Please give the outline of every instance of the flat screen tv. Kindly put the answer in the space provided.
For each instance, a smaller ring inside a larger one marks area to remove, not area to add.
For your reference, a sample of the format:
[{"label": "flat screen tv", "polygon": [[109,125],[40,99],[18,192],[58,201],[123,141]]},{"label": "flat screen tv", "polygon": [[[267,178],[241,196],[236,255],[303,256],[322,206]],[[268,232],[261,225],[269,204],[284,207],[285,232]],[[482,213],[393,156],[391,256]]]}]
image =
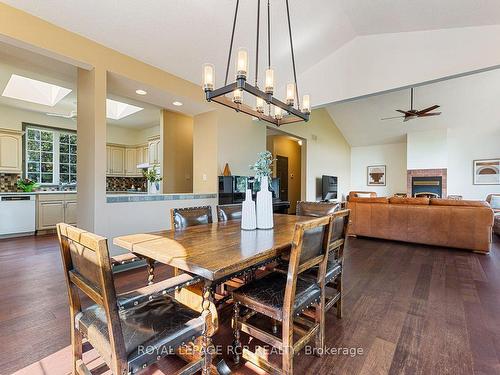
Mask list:
[{"label": "flat screen tv", "polygon": [[337,199],[338,188],[337,181],[337,177],[333,176],[329,176],[323,175],[322,178],[322,200],[326,201],[327,200]]}]

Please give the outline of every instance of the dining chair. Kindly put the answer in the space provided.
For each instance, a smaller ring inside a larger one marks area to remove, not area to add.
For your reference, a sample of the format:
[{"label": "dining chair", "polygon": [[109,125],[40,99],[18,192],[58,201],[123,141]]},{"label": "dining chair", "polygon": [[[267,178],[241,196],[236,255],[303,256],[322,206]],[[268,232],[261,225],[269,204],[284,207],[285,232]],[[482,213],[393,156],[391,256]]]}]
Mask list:
[{"label": "dining chair", "polygon": [[218,222],[224,222],[234,220],[241,220],[242,214],[242,204],[228,204],[224,205],[218,205],[217,208],[217,212]]},{"label": "dining chair", "polygon": [[[82,359],[82,339],[87,339],[114,374],[125,375],[134,374],[154,363],[166,355],[171,354],[193,341],[211,335],[217,328],[211,313],[203,315],[177,301],[169,295],[176,290],[200,282],[197,278],[187,274],[180,275],[153,285],[118,295],[116,293],[106,239],[67,224],[59,223],[57,229],[69,298],[72,352],[73,356],[73,374],[91,374]],[[203,368],[210,366],[210,355],[199,358],[185,365],[177,374],[193,374]],[[82,309],[79,291],[89,297],[95,303]]]},{"label": "dining chair", "polygon": [[198,207],[194,207],[176,208],[171,209],[171,228],[175,230],[181,230],[193,226],[204,224],[209,224],[213,222],[212,217],[212,210],[211,206],[202,206]]},{"label": "dining chair", "polygon": [[343,259],[343,253],[347,232],[349,222],[350,210],[345,210],[339,211],[341,204],[330,202],[297,202],[297,215],[317,217],[320,216],[333,215],[332,219],[329,254],[326,275],[326,287],[334,290],[333,296],[326,298],[325,312],[336,306],[337,317],[342,318],[342,281]]},{"label": "dining chair", "polygon": [[[239,364],[240,356],[260,367],[265,371],[276,374],[293,374],[293,357],[311,340],[315,338],[316,354],[320,355],[324,348],[325,292],[325,279],[330,237],[331,215],[296,224],[290,254],[290,260],[287,273],[274,272],[247,284],[233,292],[234,308],[233,325],[235,362]],[[240,331],[247,333],[252,337],[276,348],[282,352],[282,369],[277,368],[259,354],[246,348],[241,349]],[[280,322],[282,327],[282,334],[280,338],[268,332],[249,323],[249,319],[257,314],[266,316]],[[301,276],[308,272],[316,266],[316,279]],[[246,307],[248,311],[240,318],[240,305]],[[313,318],[303,312],[312,307],[314,311]],[[300,336],[299,340],[294,340],[294,332]]]}]

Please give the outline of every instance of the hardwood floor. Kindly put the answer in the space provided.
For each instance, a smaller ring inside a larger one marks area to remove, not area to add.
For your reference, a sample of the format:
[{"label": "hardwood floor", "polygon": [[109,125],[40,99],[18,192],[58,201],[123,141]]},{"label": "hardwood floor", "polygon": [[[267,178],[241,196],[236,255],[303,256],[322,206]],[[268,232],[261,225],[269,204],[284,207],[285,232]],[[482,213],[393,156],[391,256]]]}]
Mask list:
[{"label": "hardwood floor", "polygon": [[[500,237],[495,237],[493,250],[490,255],[482,255],[456,250],[370,239],[349,239],[346,249],[344,288],[344,319],[336,320],[333,310],[328,315],[326,347],[331,348],[362,348],[363,355],[325,354],[321,359],[301,352],[295,361],[296,374],[500,374]],[[66,293],[59,252],[54,235],[0,241],[0,374],[10,374],[19,370],[24,374],[68,374],[70,367],[69,336],[69,322]],[[145,269],[119,274],[116,281],[119,291],[142,286],[146,279]],[[228,314],[221,317],[222,328],[215,338],[215,343],[227,346],[231,341]],[[182,362],[168,359],[147,370],[148,374],[167,373]],[[250,374],[261,373],[248,364],[235,369],[235,373]],[[158,277],[166,277],[171,271],[165,267],[159,267]],[[245,345],[248,337],[242,334]]]}]

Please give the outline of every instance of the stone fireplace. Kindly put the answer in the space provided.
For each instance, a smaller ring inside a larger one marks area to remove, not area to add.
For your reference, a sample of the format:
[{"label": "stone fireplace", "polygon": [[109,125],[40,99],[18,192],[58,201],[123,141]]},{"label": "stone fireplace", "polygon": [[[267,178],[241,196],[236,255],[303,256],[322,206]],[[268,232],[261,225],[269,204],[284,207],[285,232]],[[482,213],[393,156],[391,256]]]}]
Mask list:
[{"label": "stone fireplace", "polygon": [[414,169],[407,171],[407,192],[408,196],[422,196],[447,198],[447,169]]}]

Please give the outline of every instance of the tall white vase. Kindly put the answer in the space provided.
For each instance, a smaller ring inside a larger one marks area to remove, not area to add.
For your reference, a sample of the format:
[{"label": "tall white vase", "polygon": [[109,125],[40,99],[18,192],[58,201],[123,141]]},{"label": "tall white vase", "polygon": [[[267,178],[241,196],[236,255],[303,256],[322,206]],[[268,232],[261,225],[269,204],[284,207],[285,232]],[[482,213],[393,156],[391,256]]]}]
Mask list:
[{"label": "tall white vase", "polygon": [[269,184],[268,177],[261,177],[260,186],[260,190],[257,194],[257,229],[273,229],[273,215],[272,194],[269,190]]},{"label": "tall white vase", "polygon": [[242,212],[241,229],[246,230],[256,230],[256,210],[255,203],[252,198],[252,192],[250,189],[246,189],[246,194],[245,199],[242,205]]}]

